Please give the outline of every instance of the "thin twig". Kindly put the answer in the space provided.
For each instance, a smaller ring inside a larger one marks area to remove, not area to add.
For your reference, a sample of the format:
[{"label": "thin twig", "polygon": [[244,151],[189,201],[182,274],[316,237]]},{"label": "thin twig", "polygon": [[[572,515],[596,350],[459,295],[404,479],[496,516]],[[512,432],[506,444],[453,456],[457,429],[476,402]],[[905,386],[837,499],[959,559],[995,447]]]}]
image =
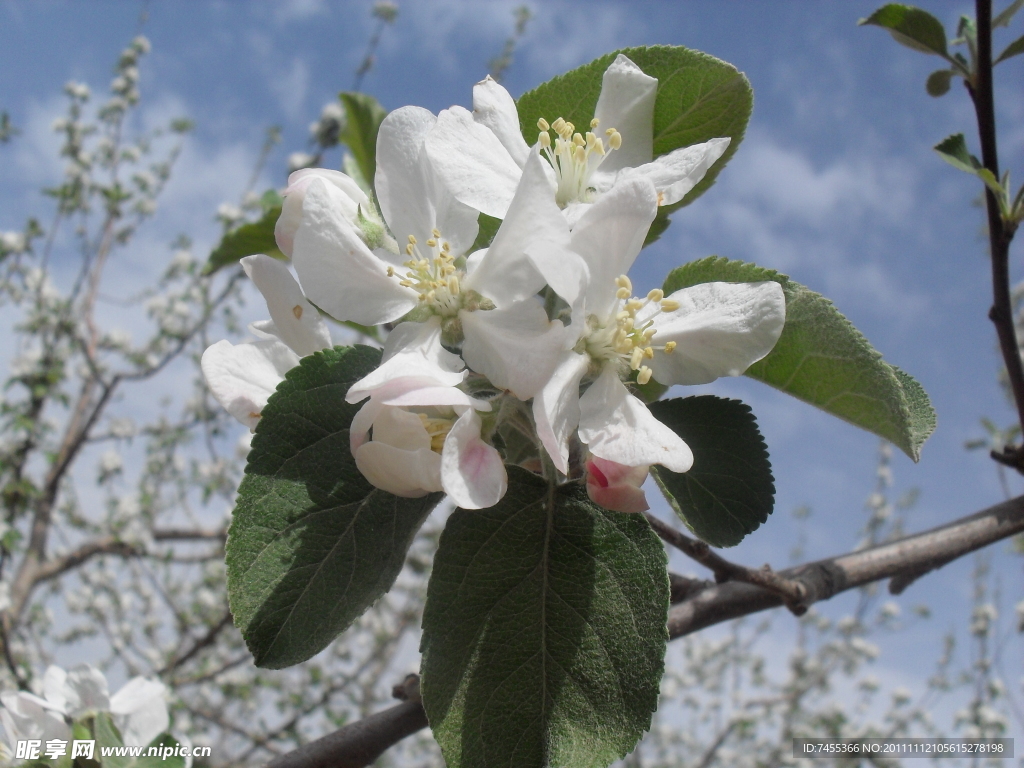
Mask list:
[{"label": "thin twig", "polygon": [[799,582],[784,578],[766,565],[761,569],[751,569],[731,562],[723,558],[711,549],[705,542],[691,538],[661,521],[652,515],[646,514],[647,519],[657,534],[666,542],[677,548],[689,557],[712,570],[717,582],[738,581],[755,585],[779,595],[792,612],[798,616],[806,612],[806,607],[803,602],[806,592]]}]

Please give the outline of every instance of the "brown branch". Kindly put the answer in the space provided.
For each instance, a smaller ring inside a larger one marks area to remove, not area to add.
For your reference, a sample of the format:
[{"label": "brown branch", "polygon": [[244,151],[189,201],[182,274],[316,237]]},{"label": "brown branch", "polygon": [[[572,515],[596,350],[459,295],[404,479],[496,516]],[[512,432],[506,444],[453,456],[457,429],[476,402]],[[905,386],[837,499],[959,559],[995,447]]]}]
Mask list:
[{"label": "brown branch", "polygon": [[170,662],[156,674],[162,676],[173,671],[196,655],[205,648],[215,643],[218,636],[224,629],[231,625],[232,615],[229,609],[217,624],[210,627],[208,631],[200,638],[196,640],[190,649]]},{"label": "brown branch", "polygon": [[[805,591],[802,604],[806,606],[871,582],[912,574],[916,578],[964,555],[1024,531],[1024,495],[942,526],[889,543],[780,571],[776,575],[782,579],[799,583]],[[370,764],[390,746],[428,725],[425,713],[418,701],[409,701],[350,724],[301,748],[277,757],[266,768],[361,768]],[[668,623],[670,639],[676,639],[721,622],[782,605],[784,601],[779,592],[739,581],[711,584],[676,576],[672,579],[673,593],[689,595],[670,609]]]},{"label": "brown branch", "polygon": [[796,615],[801,615],[807,610],[804,604],[805,590],[800,582],[784,578],[766,565],[761,569],[751,569],[728,561],[712,550],[705,542],[691,538],[671,527],[652,515],[645,515],[655,532],[666,542],[677,548],[689,557],[710,569],[718,583],[733,581],[743,582],[757,586],[779,595],[790,610]]}]

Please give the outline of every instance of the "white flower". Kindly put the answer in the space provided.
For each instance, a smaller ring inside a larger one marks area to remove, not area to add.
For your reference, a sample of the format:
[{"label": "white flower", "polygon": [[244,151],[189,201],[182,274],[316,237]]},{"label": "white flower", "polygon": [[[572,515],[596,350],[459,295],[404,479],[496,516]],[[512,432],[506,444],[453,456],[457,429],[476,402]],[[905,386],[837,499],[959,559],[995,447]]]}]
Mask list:
[{"label": "white flower", "polygon": [[0,722],[3,726],[8,741],[12,746],[22,740],[37,739],[43,741],[54,739],[69,740],[71,732],[61,713],[55,712],[49,702],[42,698],[27,692],[5,692],[0,695],[0,703],[4,704],[0,712]]},{"label": "white flower", "polygon": [[342,194],[333,197],[339,212],[351,226],[359,228],[360,212],[363,217],[376,221],[375,211],[366,194],[353,179],[341,172],[322,168],[304,168],[290,174],[285,192],[281,215],[275,227],[275,239],[281,251],[290,258],[292,254],[295,234],[301,223],[305,192],[314,179],[319,179],[337,188]]},{"label": "white flower", "polygon": [[[666,298],[657,288],[641,299],[632,298],[632,285],[625,275],[639,252],[657,209],[657,192],[649,179],[635,178],[619,183],[588,209],[572,232],[571,248],[584,259],[587,269],[581,275],[584,285],[573,307],[572,322],[566,328],[565,350],[551,378],[534,399],[533,409],[539,437],[561,472],[568,470],[568,440],[578,427],[579,438],[595,456],[627,466],[661,464],[676,472],[688,471],[694,458],[678,435],[655,418],[641,401],[630,394],[621,379],[634,370],[641,385],[653,378],[665,385],[708,383],[721,376],[739,374],[773,349],[785,322],[785,297],[778,283],[708,283],[685,288]],[[577,394],[585,376],[594,381],[581,397]]]},{"label": "white flower", "polygon": [[213,395],[230,414],[254,431],[268,398],[289,370],[299,363],[300,358],[331,346],[330,332],[317,311],[303,295],[298,284],[282,262],[263,255],[242,258],[243,268],[264,296],[272,319],[250,324],[250,329],[258,339],[234,345],[224,339],[205,350],[201,363],[204,376]]},{"label": "white flower", "polygon": [[461,508],[472,509],[492,506],[506,493],[507,477],[500,454],[480,437],[482,424],[478,411],[491,411],[490,403],[474,398],[458,388],[468,375],[460,358],[441,347],[441,319],[434,317],[422,323],[402,323],[390,334],[386,343],[381,366],[351,387],[346,398],[351,404],[370,397],[351,422],[351,449],[358,468],[374,486],[403,497],[417,497],[444,490]]},{"label": "white flower", "polygon": [[109,699],[109,710],[125,744],[147,746],[158,736],[168,730],[170,722],[166,701],[168,690],[162,683],[136,676],[130,680]]},{"label": "white flower", "polygon": [[[570,301],[576,297],[579,270],[565,267],[580,260],[568,251],[569,229],[552,198],[542,159],[535,151],[528,160],[510,207],[490,247],[463,258],[477,236],[477,212],[455,200],[438,182],[422,143],[437,119],[424,109],[408,107],[391,112],[381,125],[378,140],[376,188],[383,216],[394,235],[406,246],[402,257],[384,248],[372,249],[345,211],[351,203],[340,189],[314,176],[305,189],[302,221],[294,236],[293,261],[309,298],[336,318],[371,325],[394,321],[410,314],[410,319],[440,318],[448,341],[456,343],[464,337],[463,356],[471,369],[486,374],[498,388],[512,390],[520,399],[529,399],[542,386],[560,351],[562,324],[550,321],[535,294],[547,283]],[[541,360],[531,369],[517,363],[525,347]]]},{"label": "white flower", "polygon": [[[658,80],[645,74],[621,53],[605,71],[601,92],[590,127],[582,132],[559,116],[551,115],[553,122],[540,120],[538,142],[550,161],[557,202],[573,224],[588,206],[622,180],[640,177],[649,179],[657,189],[659,205],[671,205],[682,199],[726,151],[730,138],[716,138],[653,158],[653,118]],[[458,200],[491,216],[503,218],[510,204],[527,156],[527,145],[520,132],[520,124],[515,102],[503,87],[489,77],[474,87],[474,111],[454,107],[441,113],[436,127],[427,138],[427,149],[442,179]],[[552,143],[550,128],[556,135]]]}]

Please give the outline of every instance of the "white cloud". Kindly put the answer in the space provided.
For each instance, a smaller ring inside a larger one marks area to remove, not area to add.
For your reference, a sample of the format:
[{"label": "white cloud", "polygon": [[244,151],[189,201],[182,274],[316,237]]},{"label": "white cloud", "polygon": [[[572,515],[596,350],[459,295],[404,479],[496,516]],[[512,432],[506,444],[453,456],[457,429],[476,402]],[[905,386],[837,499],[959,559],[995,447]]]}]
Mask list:
[{"label": "white cloud", "polygon": [[328,14],[329,9],[325,0],[282,0],[275,5],[274,18],[279,22],[303,21]]}]

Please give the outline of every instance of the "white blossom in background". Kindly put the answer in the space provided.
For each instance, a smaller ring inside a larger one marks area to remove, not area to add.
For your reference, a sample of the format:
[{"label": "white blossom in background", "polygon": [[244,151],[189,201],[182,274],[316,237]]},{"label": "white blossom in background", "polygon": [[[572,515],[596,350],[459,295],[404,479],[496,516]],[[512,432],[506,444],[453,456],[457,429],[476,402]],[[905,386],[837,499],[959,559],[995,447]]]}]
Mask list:
[{"label": "white blossom in background", "polygon": [[268,399],[289,370],[299,364],[300,358],[331,346],[330,331],[314,306],[306,299],[297,283],[283,263],[264,255],[242,258],[242,266],[266,300],[271,319],[252,323],[249,329],[258,339],[234,345],[224,339],[208,348],[202,356],[202,371],[213,395],[231,415],[254,430]]},{"label": "white blossom in background", "polygon": [[[540,120],[538,142],[551,164],[550,175],[557,202],[573,225],[589,206],[620,182],[633,178],[647,178],[655,186],[659,205],[671,205],[682,199],[728,149],[729,138],[716,138],[653,158],[653,118],[658,80],[643,73],[630,59],[620,53],[606,71],[593,120],[583,133],[559,116]],[[521,133],[518,113],[514,100],[501,85],[489,78],[474,86],[474,112],[456,106],[439,114],[437,126],[427,138],[427,149],[446,185],[460,201],[492,217],[503,218],[513,197],[529,150]],[[552,142],[549,129],[557,135]]]}]

